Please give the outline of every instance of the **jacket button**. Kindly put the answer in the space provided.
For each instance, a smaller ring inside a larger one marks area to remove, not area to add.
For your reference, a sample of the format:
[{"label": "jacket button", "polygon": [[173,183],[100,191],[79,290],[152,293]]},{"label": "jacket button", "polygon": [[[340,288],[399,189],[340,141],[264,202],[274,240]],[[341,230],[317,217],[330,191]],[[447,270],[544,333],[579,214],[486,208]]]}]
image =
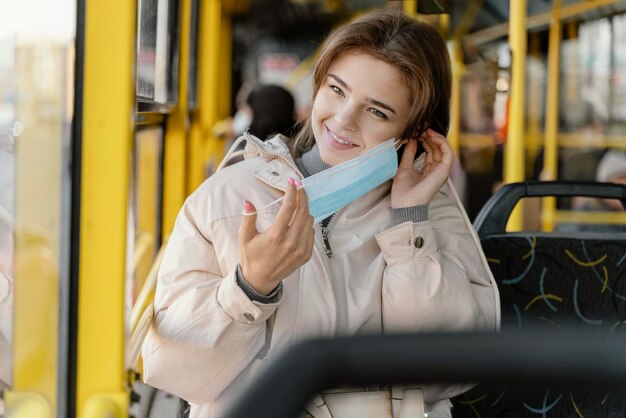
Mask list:
[{"label": "jacket button", "polygon": [[244,312],[244,316],[246,320],[250,321],[254,321],[255,319],[255,317],[250,313],[246,312],[245,314]]},{"label": "jacket button", "polygon": [[414,239],[413,244],[416,248],[422,248],[424,244],[424,239],[420,236],[419,236]]}]

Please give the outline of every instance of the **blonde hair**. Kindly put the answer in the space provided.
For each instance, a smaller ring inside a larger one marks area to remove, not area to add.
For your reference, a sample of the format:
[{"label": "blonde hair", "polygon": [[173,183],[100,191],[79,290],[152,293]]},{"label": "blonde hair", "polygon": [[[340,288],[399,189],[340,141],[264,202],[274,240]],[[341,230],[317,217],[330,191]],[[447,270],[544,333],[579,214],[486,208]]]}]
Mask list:
[{"label": "blonde hair", "polygon": [[[364,53],[391,65],[399,71],[406,86],[410,90],[411,111],[409,121],[403,133],[403,138],[419,137],[428,127],[446,136],[448,131],[450,116],[451,76],[450,62],[445,41],[436,29],[429,25],[415,20],[396,10],[389,10],[370,13],[331,32],[322,45],[321,53],[315,68],[313,78],[313,100],[327,76],[332,63],[344,54],[355,52]],[[309,116],[291,143],[290,148],[293,155],[298,156],[312,147],[315,141]]]}]

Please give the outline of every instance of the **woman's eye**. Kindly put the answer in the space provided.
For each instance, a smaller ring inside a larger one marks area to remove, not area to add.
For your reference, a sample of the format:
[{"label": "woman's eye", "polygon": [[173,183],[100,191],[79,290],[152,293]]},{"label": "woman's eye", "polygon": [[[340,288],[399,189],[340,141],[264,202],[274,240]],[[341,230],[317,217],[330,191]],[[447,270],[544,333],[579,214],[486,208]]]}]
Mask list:
[{"label": "woman's eye", "polygon": [[379,110],[374,108],[370,108],[369,111],[378,117],[382,118],[383,119],[388,119],[388,118],[385,113],[384,113]]},{"label": "woman's eye", "polygon": [[330,86],[333,92],[335,92],[335,93],[343,96],[344,94],[342,90],[338,86],[332,85]]}]

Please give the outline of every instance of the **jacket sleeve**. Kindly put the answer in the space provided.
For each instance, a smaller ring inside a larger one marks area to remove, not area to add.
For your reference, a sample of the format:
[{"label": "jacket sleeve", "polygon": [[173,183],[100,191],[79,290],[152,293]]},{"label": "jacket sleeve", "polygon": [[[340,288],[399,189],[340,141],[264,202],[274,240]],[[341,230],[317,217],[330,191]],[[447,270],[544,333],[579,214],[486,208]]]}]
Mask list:
[{"label": "jacket sleeve", "polygon": [[[496,330],[499,316],[496,292],[488,266],[483,262],[482,251],[477,244],[460,210],[444,193],[440,191],[430,204],[428,221],[402,223],[379,233],[376,237],[387,265],[384,272],[382,288],[383,329],[386,333],[393,332]],[[472,385],[430,385],[424,388],[424,399],[431,402],[462,393]]]},{"label": "jacket sleeve", "polygon": [[[193,403],[205,403],[214,399],[244,370],[266,343],[267,320],[275,311],[280,302],[265,304],[251,301],[236,283],[236,261],[226,274],[222,273],[217,255],[216,246],[207,225],[202,225],[203,214],[208,209],[200,203],[189,204],[193,194],[180,211],[160,267],[154,305],[155,316],[142,347],[142,352],[145,382],[179,396]],[[236,228],[232,237],[222,237],[230,248],[238,248]]]},{"label": "jacket sleeve", "polygon": [[379,233],[376,237],[387,265],[384,273],[382,289],[383,315],[383,325],[385,332],[401,332],[475,330],[496,330],[498,320],[496,290],[489,268],[483,261],[482,250],[474,237],[459,208],[441,190],[429,205],[429,220],[421,222],[404,222]]},{"label": "jacket sleeve", "polygon": [[406,222],[396,226],[378,235],[378,241],[381,246],[387,266],[383,278],[382,298],[383,302],[383,329],[388,332],[444,331],[473,329],[477,326],[479,313],[470,288],[470,283],[463,266],[455,256],[438,247],[431,220],[417,223]]}]

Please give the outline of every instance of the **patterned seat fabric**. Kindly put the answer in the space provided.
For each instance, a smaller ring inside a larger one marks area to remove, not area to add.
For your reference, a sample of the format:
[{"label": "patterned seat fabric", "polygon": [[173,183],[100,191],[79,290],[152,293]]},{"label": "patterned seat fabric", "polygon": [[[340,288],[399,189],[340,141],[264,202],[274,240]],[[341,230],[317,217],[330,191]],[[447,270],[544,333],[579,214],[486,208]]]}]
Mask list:
[{"label": "patterned seat fabric", "polygon": [[[539,233],[534,236],[527,233],[484,237],[482,244],[500,291],[502,308],[502,330],[535,327],[558,329],[575,327],[598,330],[601,334],[626,333],[626,234],[563,236]],[[626,418],[626,388],[603,389],[595,388],[531,387],[491,387],[485,382],[454,400],[453,416],[465,418],[514,417],[545,417]]]}]

